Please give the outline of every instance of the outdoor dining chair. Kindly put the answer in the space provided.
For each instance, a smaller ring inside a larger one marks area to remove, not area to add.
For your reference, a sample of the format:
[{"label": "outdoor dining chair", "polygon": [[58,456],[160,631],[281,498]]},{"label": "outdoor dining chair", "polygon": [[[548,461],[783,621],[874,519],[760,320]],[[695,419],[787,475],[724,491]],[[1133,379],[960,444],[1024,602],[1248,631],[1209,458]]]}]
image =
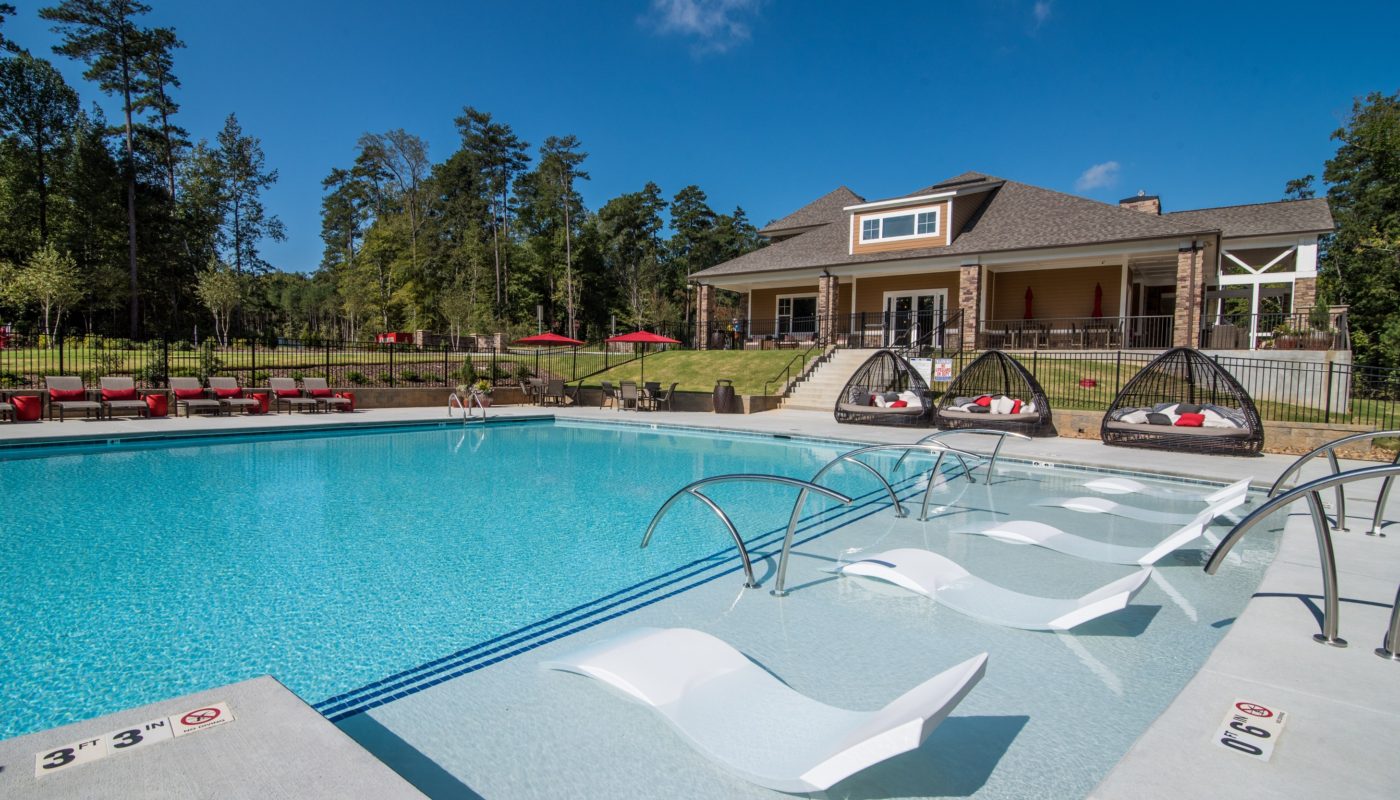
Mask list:
[{"label": "outdoor dining chair", "polygon": [[639,409],[640,394],[636,382],[621,382],[616,404],[617,411],[625,407],[630,407],[635,410]]},{"label": "outdoor dining chair", "polygon": [[618,403],[618,398],[617,391],[610,381],[604,379],[601,383],[601,390],[602,394],[600,402],[600,408],[604,408],[611,404],[616,407]]},{"label": "outdoor dining chair", "polygon": [[562,406],[565,400],[565,387],[563,379],[549,379],[541,391],[540,401],[542,405],[550,405],[550,404]]},{"label": "outdoor dining chair", "polygon": [[[654,391],[650,393],[650,403],[653,410],[658,410],[663,403],[668,411],[672,411],[672,399],[678,383],[672,383],[668,389],[664,392]],[[659,384],[656,385],[659,390]]]}]

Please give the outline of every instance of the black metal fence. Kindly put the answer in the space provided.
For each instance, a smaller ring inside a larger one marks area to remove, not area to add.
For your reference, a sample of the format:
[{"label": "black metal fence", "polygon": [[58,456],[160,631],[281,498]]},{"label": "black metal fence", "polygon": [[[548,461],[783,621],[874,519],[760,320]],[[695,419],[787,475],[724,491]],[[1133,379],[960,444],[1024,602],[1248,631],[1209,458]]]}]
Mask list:
[{"label": "black metal fence", "polygon": [[578,348],[460,349],[445,345],[421,347],[409,344],[279,341],[274,345],[238,340],[225,347],[208,340],[199,345],[160,338],[141,342],[121,338],[74,337],[52,341],[12,336],[0,350],[0,389],[42,389],[45,376],[76,375],[93,384],[103,376],[130,376],[143,388],[163,387],[169,377],[234,376],[245,386],[264,386],[269,377],[322,377],[336,387],[371,387],[454,386],[486,380],[493,385],[512,385],[530,376],[572,381],[635,359],[640,354],[628,346],[588,349]]},{"label": "black metal fence", "polygon": [[[1254,400],[1263,420],[1334,424],[1351,424],[1388,428],[1400,426],[1400,370],[1355,365],[1324,360],[1285,360],[1270,358],[1217,356],[1215,360],[1241,382]],[[1159,354],[1155,352],[1121,351],[1089,353],[1035,351],[1017,356],[1043,387],[1053,409],[1106,410],[1124,385]],[[979,354],[971,351],[952,355],[955,375]]]}]

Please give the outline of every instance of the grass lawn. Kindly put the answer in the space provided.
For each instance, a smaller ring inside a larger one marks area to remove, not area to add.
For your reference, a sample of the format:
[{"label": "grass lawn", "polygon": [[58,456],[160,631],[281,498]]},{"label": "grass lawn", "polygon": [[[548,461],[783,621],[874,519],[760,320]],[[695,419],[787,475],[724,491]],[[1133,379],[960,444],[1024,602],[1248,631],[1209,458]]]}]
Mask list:
[{"label": "grass lawn", "polygon": [[[739,351],[706,351],[672,350],[647,355],[645,359],[645,380],[660,382],[664,388],[674,382],[678,382],[677,391],[712,392],[717,379],[732,379],[738,395],[758,395],[763,392],[765,383],[781,373],[785,366],[804,351],[797,350]],[[642,364],[634,361],[588,378],[583,382],[589,386],[598,386],[601,380],[609,380],[616,384],[622,381],[642,381]],[[769,393],[775,393],[781,388],[780,383],[773,383],[768,386]],[[801,361],[793,365],[796,372]]]}]

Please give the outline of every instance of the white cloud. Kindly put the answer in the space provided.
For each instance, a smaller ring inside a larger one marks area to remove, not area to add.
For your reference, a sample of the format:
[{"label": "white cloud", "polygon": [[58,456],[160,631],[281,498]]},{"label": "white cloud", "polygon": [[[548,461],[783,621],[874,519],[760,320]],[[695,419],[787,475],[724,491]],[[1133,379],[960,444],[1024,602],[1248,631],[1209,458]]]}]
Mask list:
[{"label": "white cloud", "polygon": [[1082,173],[1075,182],[1075,189],[1081,192],[1099,188],[1111,187],[1117,183],[1121,165],[1115,161],[1108,161],[1091,166]]},{"label": "white cloud", "polygon": [[1035,23],[1037,27],[1045,23],[1051,15],[1051,0],[1036,0],[1033,6],[1033,14]]},{"label": "white cloud", "polygon": [[674,34],[695,38],[694,52],[722,52],[751,39],[751,30],[747,20],[758,8],[761,0],[653,0],[650,15],[642,21],[660,34]]}]

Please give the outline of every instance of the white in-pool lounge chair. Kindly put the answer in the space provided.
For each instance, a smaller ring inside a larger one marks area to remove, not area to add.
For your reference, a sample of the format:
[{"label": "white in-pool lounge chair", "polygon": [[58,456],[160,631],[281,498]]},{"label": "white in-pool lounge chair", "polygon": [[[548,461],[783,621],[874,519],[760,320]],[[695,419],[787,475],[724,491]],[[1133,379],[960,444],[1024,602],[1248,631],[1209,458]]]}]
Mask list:
[{"label": "white in-pool lounge chair", "polygon": [[932,551],[914,548],[902,548],[883,552],[861,560],[842,565],[835,570],[840,575],[874,578],[902,587],[973,618],[993,624],[1021,629],[1063,631],[1126,607],[1150,576],[1151,569],[1142,569],[1078,598],[1066,599],[1028,595],[998,586],[971,574],[955,562]]},{"label": "white in-pool lounge chair", "polygon": [[[1033,505],[1048,507],[1059,507],[1083,513],[1097,514],[1102,513],[1147,522],[1181,525],[1191,522],[1197,515],[1157,511],[1119,503],[1105,498],[1093,497],[1076,497],[1072,498],[1049,498],[1037,501]],[[1234,484],[1230,491],[1210,505],[1207,510],[1212,512],[1210,518],[1220,516],[1243,504],[1247,497],[1247,485]]]},{"label": "white in-pool lounge chair", "polygon": [[722,640],[701,631],[682,628],[638,628],[541,666],[593,677],[656,709],[700,753],[749,781],[782,792],[821,792],[844,778],[897,755],[917,748],[984,675],[987,653],[980,654],[929,679],[875,712],[858,712],[830,706],[798,693]]},{"label": "white in-pool lounge chair", "polygon": [[983,527],[955,531],[960,533],[986,536],[1013,544],[1034,545],[1087,560],[1109,563],[1151,566],[1167,555],[1203,535],[1205,526],[1214,516],[1213,509],[1205,509],[1189,522],[1151,547],[1139,547],[1108,543],[1069,533],[1044,523],[1026,520],[1015,520],[991,523]]},{"label": "white in-pool lounge chair", "polygon": [[1115,495],[1128,494],[1138,494],[1155,497],[1189,499],[1212,504],[1239,492],[1246,495],[1253,476],[1241,480],[1208,494],[1178,490],[1146,484],[1130,478],[1110,477],[1090,481],[1084,485],[1085,489],[1103,494]]}]

